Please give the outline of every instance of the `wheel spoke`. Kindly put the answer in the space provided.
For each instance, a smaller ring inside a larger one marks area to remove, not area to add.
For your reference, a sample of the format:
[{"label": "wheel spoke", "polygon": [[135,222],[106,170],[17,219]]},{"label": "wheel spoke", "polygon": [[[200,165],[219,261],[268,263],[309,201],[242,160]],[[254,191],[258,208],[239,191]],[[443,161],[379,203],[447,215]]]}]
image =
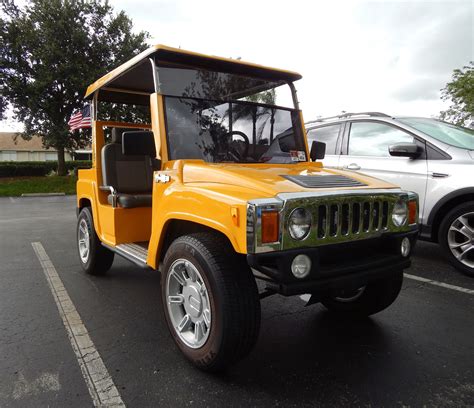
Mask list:
[{"label": "wheel spoke", "polygon": [[179,332],[182,332],[187,328],[191,321],[190,317],[187,313],[182,319],[178,325],[177,328]]},{"label": "wheel spoke", "polygon": [[84,245],[86,245],[86,241],[83,237],[83,239],[79,239],[79,244]]},{"label": "wheel spoke", "polygon": [[173,271],[172,271],[170,275],[182,286],[185,286],[185,281],[180,272],[179,272],[175,270]]},{"label": "wheel spoke", "polygon": [[468,227],[464,226],[463,226],[460,231],[460,233],[469,238],[472,238],[474,235],[474,234]]},{"label": "wheel spoke", "polygon": [[188,276],[191,280],[192,282],[196,282],[197,278],[197,276],[193,268],[189,267],[186,263],[185,268],[186,272]]},{"label": "wheel spoke", "polygon": [[466,257],[468,252],[474,249],[474,245],[470,244],[467,244],[462,247],[461,248],[461,252],[456,257],[460,260],[464,260]]},{"label": "wheel spoke", "polygon": [[79,225],[81,226],[79,227],[81,232],[82,232],[83,235],[86,235],[86,231],[87,232],[85,227],[83,225]]},{"label": "wheel spoke", "polygon": [[196,322],[194,329],[194,339],[197,344],[203,336],[204,335],[203,331],[202,322]]},{"label": "wheel spoke", "polygon": [[470,231],[464,226],[460,228],[457,227],[452,224],[449,230],[452,231],[459,233],[466,237],[466,238],[470,239],[471,237]]},{"label": "wheel spoke", "polygon": [[184,300],[184,299],[183,295],[172,295],[168,297],[168,302],[171,304],[183,304]]},{"label": "wheel spoke", "polygon": [[209,309],[205,309],[203,312],[203,317],[205,325],[206,323],[207,328],[209,328],[211,323],[211,316],[210,311]]},{"label": "wheel spoke", "polygon": [[449,244],[450,248],[455,249],[463,246],[467,244],[469,244],[469,240],[467,241],[466,241],[459,243],[456,242],[452,243]]},{"label": "wheel spoke", "polygon": [[474,228],[470,225],[467,217],[466,216],[462,216],[458,218],[459,222],[463,224],[463,230],[464,228],[469,232],[470,236],[474,236]]}]

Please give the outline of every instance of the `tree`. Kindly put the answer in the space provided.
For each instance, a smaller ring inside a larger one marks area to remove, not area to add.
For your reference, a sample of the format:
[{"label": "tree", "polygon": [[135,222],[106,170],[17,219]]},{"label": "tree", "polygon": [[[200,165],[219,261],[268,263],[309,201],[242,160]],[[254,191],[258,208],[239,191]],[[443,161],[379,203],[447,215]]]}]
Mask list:
[{"label": "tree", "polygon": [[89,142],[82,132],[70,133],[67,123],[73,112],[83,107],[84,103],[83,96],[88,85],[109,71],[147,48],[148,33],[143,31],[136,34],[132,32],[133,25],[129,17],[122,11],[116,14],[106,0],[30,0],[24,7],[20,7],[12,0],[1,0],[0,34],[0,116],[5,109],[4,102],[8,101],[12,105],[15,118],[24,124],[25,130],[21,136],[27,139],[35,135],[41,136],[45,146],[55,148],[58,152],[58,174],[65,175],[64,151],[83,147]]},{"label": "tree", "polygon": [[441,119],[459,125],[466,125],[474,119],[474,62],[471,61],[468,66],[464,66],[463,69],[458,69],[454,70],[451,81],[442,90],[442,99],[445,101],[451,101],[451,104],[447,111],[442,111],[440,115]]}]

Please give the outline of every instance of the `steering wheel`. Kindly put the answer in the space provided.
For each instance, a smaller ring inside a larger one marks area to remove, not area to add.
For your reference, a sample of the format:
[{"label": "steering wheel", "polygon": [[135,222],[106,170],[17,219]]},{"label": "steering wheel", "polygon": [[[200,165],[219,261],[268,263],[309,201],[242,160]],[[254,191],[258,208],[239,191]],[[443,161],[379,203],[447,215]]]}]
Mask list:
[{"label": "steering wheel", "polygon": [[242,151],[231,145],[235,142],[233,140],[229,145],[229,149],[228,153],[231,157],[237,161],[241,161],[243,158],[247,157],[249,149],[250,143],[249,139],[246,134],[240,131],[234,131],[234,130],[225,134],[225,138],[230,137],[234,135],[238,135],[244,139],[244,150]]}]

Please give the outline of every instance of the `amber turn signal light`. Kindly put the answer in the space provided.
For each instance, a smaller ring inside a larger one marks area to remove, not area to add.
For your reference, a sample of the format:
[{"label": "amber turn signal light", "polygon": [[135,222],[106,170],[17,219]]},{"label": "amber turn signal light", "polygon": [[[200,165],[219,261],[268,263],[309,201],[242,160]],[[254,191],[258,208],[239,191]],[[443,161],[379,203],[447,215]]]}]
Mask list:
[{"label": "amber turn signal light", "polygon": [[262,243],[268,243],[277,242],[279,237],[279,215],[277,211],[263,211],[261,216],[262,236]]},{"label": "amber turn signal light", "polygon": [[408,204],[408,218],[409,224],[415,224],[417,221],[417,203],[415,200],[411,200]]}]

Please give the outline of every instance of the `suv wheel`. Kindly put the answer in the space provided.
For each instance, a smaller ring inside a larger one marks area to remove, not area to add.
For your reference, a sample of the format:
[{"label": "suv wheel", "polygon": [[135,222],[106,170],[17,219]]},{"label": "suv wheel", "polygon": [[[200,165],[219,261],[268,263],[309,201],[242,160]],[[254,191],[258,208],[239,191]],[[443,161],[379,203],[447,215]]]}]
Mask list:
[{"label": "suv wheel", "polygon": [[357,317],[365,317],[379,312],[390,306],[396,299],[400,292],[403,281],[403,272],[402,270],[385,279],[372,282],[358,289],[349,291],[344,291],[334,296],[327,297],[322,300],[322,304],[330,311],[344,316]]},{"label": "suv wheel", "polygon": [[89,274],[94,275],[99,275],[104,274],[111,268],[114,258],[114,253],[103,246],[102,246],[94,228],[91,210],[89,207],[84,207],[80,213],[77,222],[77,239],[79,256],[82,268]]},{"label": "suv wheel", "polygon": [[440,225],[439,234],[439,241],[445,254],[452,265],[462,272],[470,276],[474,276],[474,201],[470,201],[459,205],[453,208],[445,217]]},{"label": "suv wheel", "polygon": [[162,299],[164,315],[171,334],[178,347],[191,362],[203,370],[218,371],[241,359],[250,352],[258,337],[260,321],[260,303],[256,283],[250,269],[243,258],[235,254],[229,244],[217,234],[204,232],[180,237],[171,244],[164,258],[161,282]]}]

